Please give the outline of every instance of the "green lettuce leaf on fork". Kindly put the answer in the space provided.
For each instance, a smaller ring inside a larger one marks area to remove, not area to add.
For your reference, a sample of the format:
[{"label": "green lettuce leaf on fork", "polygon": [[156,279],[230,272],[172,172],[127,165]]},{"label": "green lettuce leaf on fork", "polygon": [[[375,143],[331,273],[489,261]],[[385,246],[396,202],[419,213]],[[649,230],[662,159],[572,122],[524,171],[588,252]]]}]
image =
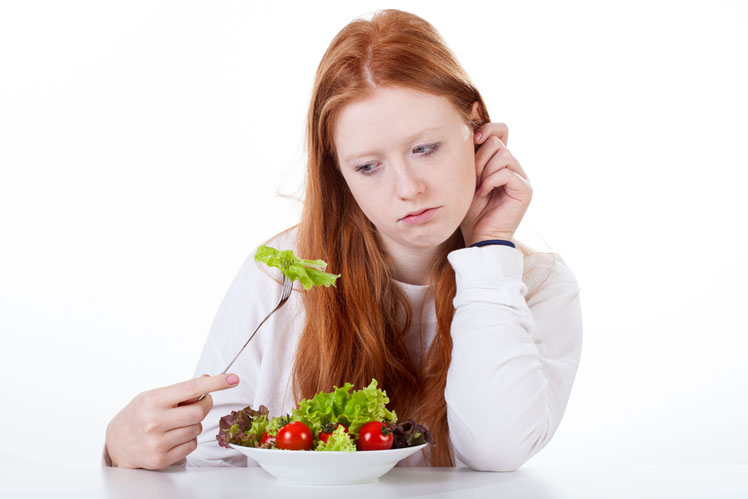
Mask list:
[{"label": "green lettuce leaf on fork", "polygon": [[[341,275],[326,273],[325,270],[328,264],[322,260],[305,260],[295,256],[291,250],[278,250],[268,246],[262,245],[257,250],[254,257],[255,261],[263,263],[271,267],[278,268],[289,279],[293,282],[298,280],[305,290],[307,290],[314,286],[323,286],[328,287],[335,284],[336,279]],[[284,259],[289,261],[290,264],[288,269],[284,269],[283,264]]]}]

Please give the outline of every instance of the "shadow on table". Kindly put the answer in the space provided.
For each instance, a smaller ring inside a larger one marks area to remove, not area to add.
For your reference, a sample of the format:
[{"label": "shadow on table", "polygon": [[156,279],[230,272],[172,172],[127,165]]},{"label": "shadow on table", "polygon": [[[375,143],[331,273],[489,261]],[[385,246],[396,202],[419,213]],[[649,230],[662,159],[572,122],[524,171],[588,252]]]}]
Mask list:
[{"label": "shadow on table", "polygon": [[444,473],[445,468],[419,468],[406,471],[402,468],[397,468],[380,479],[380,487],[379,492],[392,497],[458,497],[471,499],[505,497],[554,498],[553,490],[545,484],[543,480],[530,471],[521,469],[513,472],[485,472],[475,471],[468,468],[447,468],[448,473]]},{"label": "shadow on table", "polygon": [[448,468],[395,468],[377,481],[366,484],[330,486],[319,486],[299,485],[277,480],[269,480],[253,489],[256,497],[291,497],[308,499],[369,499],[422,497],[461,498],[475,499],[505,497],[551,498],[555,497],[552,489],[545,485],[544,481],[531,471],[520,470],[513,472],[481,472],[463,468],[458,469]]},{"label": "shadow on table", "polygon": [[146,470],[106,467],[102,469],[104,487],[107,493],[106,497],[113,499],[163,497],[179,497],[187,499],[199,497],[185,487],[181,487],[170,475],[175,472],[150,471]]},{"label": "shadow on table", "polygon": [[513,497],[554,498],[554,492],[531,470],[520,470],[513,472],[479,472],[464,468],[395,468],[377,481],[368,484],[329,486],[301,485],[278,480],[261,469],[233,468],[221,469],[221,474],[217,475],[214,470],[189,469],[180,471],[153,471],[106,468],[102,471],[106,497],[114,499],[160,497],[201,498],[206,497],[251,497],[345,499],[424,497],[450,497],[476,499],[484,498]]}]

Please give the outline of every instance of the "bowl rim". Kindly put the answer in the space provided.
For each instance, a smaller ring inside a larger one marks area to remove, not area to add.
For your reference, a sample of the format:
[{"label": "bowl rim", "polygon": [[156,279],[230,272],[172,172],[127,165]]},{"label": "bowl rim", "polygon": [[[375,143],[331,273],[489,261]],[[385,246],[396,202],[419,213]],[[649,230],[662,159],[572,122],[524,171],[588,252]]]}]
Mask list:
[{"label": "bowl rim", "polygon": [[345,455],[370,455],[376,453],[376,455],[386,455],[382,453],[386,453],[390,456],[392,452],[405,451],[417,451],[429,445],[428,443],[394,449],[379,450],[373,451],[363,451],[357,450],[352,452],[340,451],[325,451],[303,450],[269,449],[248,446],[244,446],[237,444],[229,443],[230,447],[237,449],[248,449],[252,451],[260,453],[292,455],[330,455],[334,456]]}]

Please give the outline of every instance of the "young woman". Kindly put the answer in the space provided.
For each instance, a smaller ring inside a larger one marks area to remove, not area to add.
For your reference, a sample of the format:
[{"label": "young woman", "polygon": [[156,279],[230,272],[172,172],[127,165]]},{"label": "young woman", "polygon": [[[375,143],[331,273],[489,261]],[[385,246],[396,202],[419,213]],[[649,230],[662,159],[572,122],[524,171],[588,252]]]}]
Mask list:
[{"label": "young woman", "polygon": [[[391,9],[349,24],[333,39],[318,68],[307,123],[308,175],[301,223],[267,242],[277,249],[290,249],[303,258],[326,260],[329,272],[341,274],[335,287],[294,291],[288,303],[271,317],[233,366],[233,374],[201,377],[140,394],[111,421],[107,429],[107,461],[119,466],[157,469],[185,463],[198,466],[248,466],[246,456],[217,445],[218,419],[232,410],[265,404],[273,416],[290,412],[298,399],[350,382],[360,389],[376,377],[401,420],[409,416],[429,427],[438,443],[407,459],[402,465],[468,466],[478,470],[515,470],[549,442],[564,413],[580,358],[582,331],[579,290],[573,274],[557,254],[532,252],[513,238],[533,196],[527,175],[507,148],[508,127],[491,121],[483,100],[437,32],[421,17]],[[219,373],[240,348],[250,332],[277,303],[281,277],[249,256],[231,285],[212,326],[196,373]]]}]

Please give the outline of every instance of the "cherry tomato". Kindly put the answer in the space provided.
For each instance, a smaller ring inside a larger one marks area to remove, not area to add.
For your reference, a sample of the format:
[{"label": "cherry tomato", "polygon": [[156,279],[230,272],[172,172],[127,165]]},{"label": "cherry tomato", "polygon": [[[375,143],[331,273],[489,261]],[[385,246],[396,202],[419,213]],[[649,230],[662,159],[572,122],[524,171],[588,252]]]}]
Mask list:
[{"label": "cherry tomato", "polygon": [[262,436],[260,440],[260,444],[262,445],[268,442],[272,442],[275,441],[275,437],[270,436],[267,431],[265,431]]},{"label": "cherry tomato", "polygon": [[345,433],[348,433],[348,428],[346,425],[339,423],[334,424],[330,423],[323,426],[319,436],[319,439],[322,441],[327,442],[331,434],[336,430],[338,426],[343,426]]},{"label": "cherry tomato", "polygon": [[278,448],[288,450],[310,450],[313,442],[313,436],[312,432],[306,424],[300,421],[296,421],[287,424],[278,431],[276,437],[276,444]]},{"label": "cherry tomato", "polygon": [[362,451],[375,450],[386,450],[391,449],[393,442],[392,425],[383,425],[383,423],[378,421],[365,423],[359,430],[359,437],[357,443],[357,448]]}]

